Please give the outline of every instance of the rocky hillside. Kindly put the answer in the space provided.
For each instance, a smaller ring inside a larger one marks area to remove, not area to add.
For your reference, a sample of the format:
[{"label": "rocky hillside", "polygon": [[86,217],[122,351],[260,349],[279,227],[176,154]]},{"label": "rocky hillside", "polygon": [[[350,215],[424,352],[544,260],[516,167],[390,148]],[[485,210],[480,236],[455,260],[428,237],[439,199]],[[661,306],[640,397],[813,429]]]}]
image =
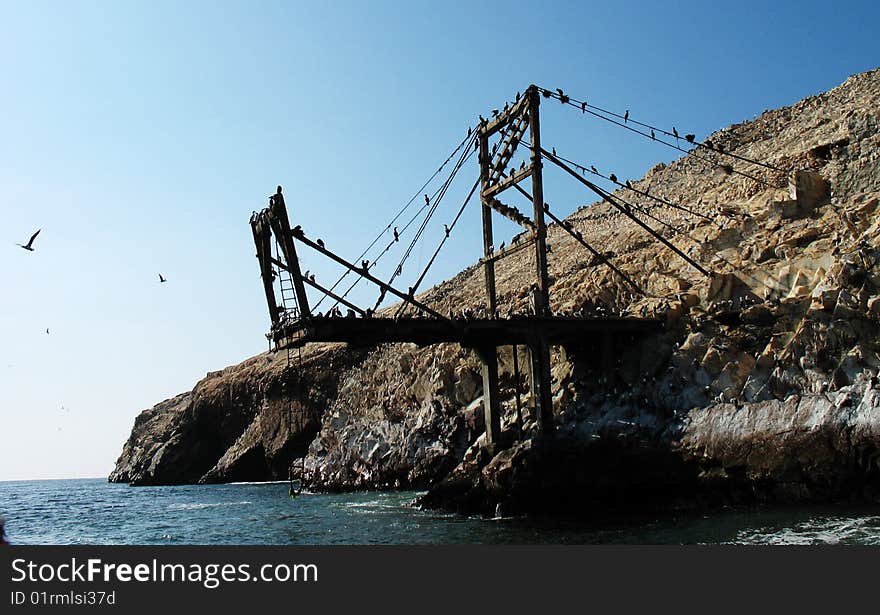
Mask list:
[{"label": "rocky hillside", "polygon": [[[876,340],[880,315],[880,231],[876,215],[880,187],[880,70],[854,76],[833,90],[710,135],[715,146],[775,168],[756,166],[703,149],[668,165],[657,165],[632,186],[692,211],[683,211],[621,189],[620,197],[642,208],[644,219],[713,274],[707,278],[618,212],[601,203],[582,207],[567,220],[646,292],[639,296],[556,225],[549,229],[552,310],[557,313],[598,310],[664,319],[666,330],[644,344],[630,347],[620,356],[620,383],[604,387],[591,363],[570,349],[554,348],[552,369],[557,438],[551,443],[533,438],[531,420],[516,443],[492,456],[482,445],[481,383],[476,356],[455,346],[390,345],[358,352],[339,345],[311,346],[303,351],[301,370],[284,370],[284,355],[261,355],[205,378],[192,390],[140,414],[110,480],[145,484],[285,478],[290,457],[305,454],[314,489],[410,487],[431,488],[424,504],[493,514],[498,506],[518,512],[587,504],[616,505],[653,500],[666,506],[695,500],[880,498],[880,402],[875,388],[880,361]],[[418,297],[442,311],[478,306],[483,294],[482,272],[473,267]],[[497,271],[501,312],[525,310],[532,263],[528,251],[521,251]],[[514,433],[512,354],[509,348],[501,356],[504,427]],[[717,159],[752,177],[726,172],[704,158]]]}]

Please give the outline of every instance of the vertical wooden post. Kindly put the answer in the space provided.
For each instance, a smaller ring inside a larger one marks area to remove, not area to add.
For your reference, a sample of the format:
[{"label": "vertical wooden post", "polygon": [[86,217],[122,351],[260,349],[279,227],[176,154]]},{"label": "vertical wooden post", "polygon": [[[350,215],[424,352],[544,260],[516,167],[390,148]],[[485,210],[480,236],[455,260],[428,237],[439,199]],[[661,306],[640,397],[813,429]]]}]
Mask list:
[{"label": "vertical wooden post", "polygon": [[499,376],[498,371],[497,348],[489,346],[476,349],[482,361],[483,402],[485,422],[486,444],[492,449],[498,442],[501,431],[499,396]]},{"label": "vertical wooden post", "polygon": [[259,262],[263,284],[273,328],[278,324],[279,319],[278,308],[273,285],[271,257],[271,231],[263,214],[254,214],[250,220],[256,249],[256,256]]},{"label": "vertical wooden post", "polygon": [[271,224],[278,240],[291,276],[300,313],[301,318],[309,318],[311,314],[295,247],[291,234],[291,230],[284,200],[281,190],[281,186],[279,186],[276,194],[271,197],[269,211],[271,215]]},{"label": "vertical wooden post", "polygon": [[521,387],[521,382],[518,357],[518,346],[513,344],[512,348],[515,385],[515,406],[517,421],[517,428],[518,440],[522,440],[523,434],[523,422],[520,391]]},{"label": "vertical wooden post", "polygon": [[479,139],[479,154],[481,186],[482,218],[484,253],[484,273],[489,317],[494,319],[497,307],[495,280],[495,266],[494,261],[489,259],[494,250],[493,239],[492,210],[482,193],[488,186],[491,159],[488,144],[488,138],[481,125]]},{"label": "vertical wooden post", "polygon": [[[547,268],[546,241],[546,226],[544,216],[544,198],[543,191],[539,109],[540,95],[536,87],[532,86],[528,89],[529,103],[529,118],[531,142],[532,193],[535,229],[535,259],[536,271],[535,316],[539,318],[549,316],[549,280]],[[530,345],[532,388],[537,423],[540,431],[547,434],[554,430],[553,422],[549,344],[544,337],[537,336]]]},{"label": "vertical wooden post", "polygon": [[531,158],[532,172],[531,176],[535,231],[535,258],[538,293],[536,300],[536,316],[543,317],[548,315],[549,307],[549,283],[547,267],[546,244],[546,227],[544,215],[544,202],[542,172],[542,162],[539,111],[540,95],[536,87],[532,86],[528,89],[529,103],[529,118],[531,142]]}]

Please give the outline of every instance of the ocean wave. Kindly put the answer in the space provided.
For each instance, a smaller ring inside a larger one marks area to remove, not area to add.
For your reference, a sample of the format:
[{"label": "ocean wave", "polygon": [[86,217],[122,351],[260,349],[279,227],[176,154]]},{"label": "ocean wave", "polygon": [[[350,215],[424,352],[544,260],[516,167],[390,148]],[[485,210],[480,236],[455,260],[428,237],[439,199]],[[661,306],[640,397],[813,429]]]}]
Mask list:
[{"label": "ocean wave", "polygon": [[880,545],[880,533],[877,528],[880,523],[880,516],[849,518],[834,517],[830,518],[813,519],[784,528],[762,528],[741,532],[733,542],[741,544],[794,545],[862,544]]},{"label": "ocean wave", "polygon": [[220,507],[238,506],[250,505],[254,503],[250,501],[239,501],[237,502],[226,502],[204,503],[180,503],[170,504],[168,507],[169,510],[196,510]]}]

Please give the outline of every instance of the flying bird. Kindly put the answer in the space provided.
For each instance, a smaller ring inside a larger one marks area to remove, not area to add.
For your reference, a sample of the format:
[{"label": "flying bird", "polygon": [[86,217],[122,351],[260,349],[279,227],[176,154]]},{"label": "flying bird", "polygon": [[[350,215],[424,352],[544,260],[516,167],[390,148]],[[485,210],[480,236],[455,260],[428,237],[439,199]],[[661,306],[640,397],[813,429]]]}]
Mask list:
[{"label": "flying bird", "polygon": [[32,245],[35,239],[41,231],[39,228],[30,238],[27,244],[15,244],[22,248],[29,251],[34,251]]},{"label": "flying bird", "polygon": [[167,279],[163,277],[161,273],[158,274],[158,275],[160,283],[164,283],[168,280]]}]

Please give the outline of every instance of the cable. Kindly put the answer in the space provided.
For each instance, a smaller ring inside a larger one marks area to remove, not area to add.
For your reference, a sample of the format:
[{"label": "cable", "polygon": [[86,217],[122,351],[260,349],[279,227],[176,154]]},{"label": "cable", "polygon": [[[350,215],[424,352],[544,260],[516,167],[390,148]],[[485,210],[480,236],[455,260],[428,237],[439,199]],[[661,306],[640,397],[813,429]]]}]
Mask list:
[{"label": "cable", "polygon": [[[702,147],[731,157],[742,161],[786,174],[786,170],[767,163],[736,154],[719,148],[709,141],[701,142],[694,138],[688,139],[686,134],[683,138],[673,127],[673,133],[662,128],[638,121],[630,117],[627,113],[622,115],[571,97],[567,95],[554,92],[540,86],[536,86],[545,97],[553,97],[563,103],[585,112],[590,109],[621,119],[626,123],[632,123],[674,138],[678,141],[681,137],[698,147]],[[676,149],[686,152],[690,150],[683,150],[675,145]],[[672,145],[667,143],[663,144]]]},{"label": "cable", "polygon": [[[413,195],[388,224],[376,237],[360,255],[356,260],[359,262],[392,227],[394,223],[410,206],[423,191],[437,176],[462,147],[463,147],[476,139],[476,132],[469,126],[467,135],[458,145],[440,166],[418,190]],[[333,291],[351,271],[347,269],[335,283],[331,286],[329,290]],[[313,309],[317,309],[327,296],[327,294],[317,302]]]},{"label": "cable", "polygon": [[[729,174],[737,174],[769,187],[776,187],[765,180],[736,169],[729,165],[723,164],[697,154],[692,150],[688,150],[641,131],[602,115],[590,109],[590,104],[581,110],[587,113],[647,138],[689,155],[696,159],[701,160],[711,165],[722,169]],[[559,95],[540,88],[538,89],[546,93],[555,98],[562,100]],[[567,102],[564,103],[579,109],[582,108],[572,103],[566,96]],[[771,168],[780,172],[785,172],[772,166]],[[717,151],[713,149],[710,151]]]}]

